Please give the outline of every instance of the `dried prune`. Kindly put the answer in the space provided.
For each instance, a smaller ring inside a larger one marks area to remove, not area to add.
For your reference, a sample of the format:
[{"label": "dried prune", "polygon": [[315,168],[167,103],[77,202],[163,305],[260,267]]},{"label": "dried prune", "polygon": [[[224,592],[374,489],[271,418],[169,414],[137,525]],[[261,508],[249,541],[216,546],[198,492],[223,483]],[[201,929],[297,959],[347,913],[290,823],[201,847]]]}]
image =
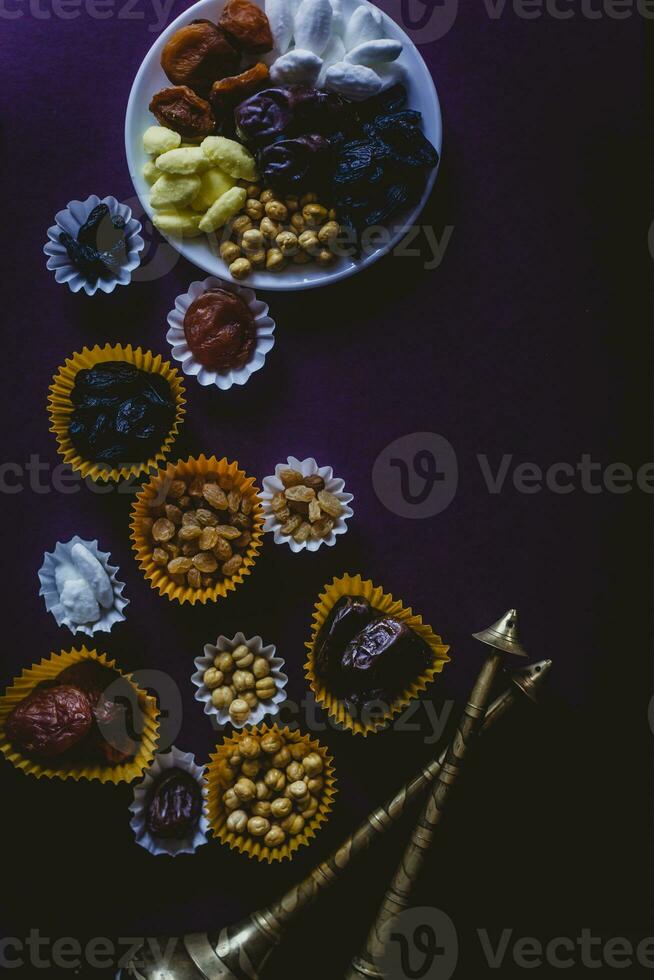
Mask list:
[{"label": "dried prune", "polygon": [[181,769],[174,767],[164,771],[155,782],[150,791],[146,806],[146,826],[151,836],[166,839],[182,839],[192,834],[198,823],[202,809],[202,797],[200,787],[193,776]]},{"label": "dried prune", "polygon": [[108,205],[101,203],[92,210],[84,224],[80,227],[77,237],[78,242],[92,247],[100,252],[112,253],[119,247],[125,248],[125,220],[120,215],[110,216]]},{"label": "dried prune", "polygon": [[90,702],[87,696],[77,688],[69,685],[62,684],[35,691],[16,706],[7,718],[6,729],[8,739],[26,753],[49,759],[58,757],[81,741],[90,731],[93,719]]},{"label": "dried prune", "polygon": [[227,0],[219,21],[219,25],[240,49],[248,53],[263,53],[273,50],[273,39],[268,19],[263,10],[249,0]]},{"label": "dried prune", "polygon": [[252,359],[256,342],[256,325],[250,308],[238,295],[222,289],[211,289],[202,294],[189,306],[184,319],[184,331],[189,347],[200,363],[215,371],[224,372],[241,367]]},{"label": "dried prune", "polygon": [[182,85],[162,89],[152,97],[149,108],[160,124],[178,133],[186,139],[199,139],[211,134],[215,129],[215,119],[210,104],[205,100],[201,98],[187,86]]},{"label": "dried prune", "polygon": [[208,20],[197,20],[175,32],[163,48],[161,59],[162,68],[169,79],[174,85],[188,86],[202,95],[207,95],[214,81],[232,73],[237,69],[240,58],[239,54],[222,29]]},{"label": "dried prune", "polygon": [[368,699],[373,691],[392,701],[416,679],[434,659],[428,645],[404,623],[391,616],[380,616],[369,623],[349,642],[342,655],[338,675],[334,680],[337,695],[348,697],[354,695]]},{"label": "dried prune", "polygon": [[314,650],[314,666],[317,676],[328,677],[331,669],[338,670],[343,651],[357,633],[370,622],[374,615],[374,611],[366,598],[361,596],[343,596],[333,606],[316,639]]},{"label": "dried prune", "polygon": [[298,190],[303,186],[310,186],[320,191],[327,183],[332,155],[330,143],[323,137],[315,133],[274,143],[264,148],[259,155],[259,167],[265,184],[281,194],[289,194]]},{"label": "dried prune", "polygon": [[93,246],[81,243],[75,239],[67,232],[61,232],[59,238],[60,242],[65,248],[69,257],[73,263],[84,276],[91,281],[95,281],[99,278],[109,273],[109,269],[98,252]]},{"label": "dried prune", "polygon": [[124,362],[103,362],[92,369],[78,371],[71,396],[74,407],[69,426],[69,436],[74,446],[84,459],[108,463],[113,462],[128,463],[142,461],[158,450],[173,424],[175,412],[175,402],[168,382],[163,376],[142,370]]},{"label": "dried prune", "polygon": [[218,121],[227,116],[239,102],[243,101],[258,91],[269,80],[269,73],[268,66],[263,63],[258,63],[236,76],[224,77],[214,83],[211,89],[210,99],[215,116]]},{"label": "dried prune", "polygon": [[345,101],[337,94],[302,86],[291,86],[284,88],[271,88],[262,90],[237,106],[234,113],[236,130],[240,138],[254,147],[261,147],[282,139],[311,133],[326,136],[342,127]]}]

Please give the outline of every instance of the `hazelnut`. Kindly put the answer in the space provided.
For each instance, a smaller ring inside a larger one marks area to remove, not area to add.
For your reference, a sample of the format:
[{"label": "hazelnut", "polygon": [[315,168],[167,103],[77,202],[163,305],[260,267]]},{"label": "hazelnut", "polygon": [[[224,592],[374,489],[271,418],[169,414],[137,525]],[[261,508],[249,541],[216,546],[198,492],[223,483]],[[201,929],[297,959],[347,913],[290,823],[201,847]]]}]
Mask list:
[{"label": "hazelnut", "polygon": [[225,709],[229,708],[233,700],[232,688],[225,685],[223,685],[211,691],[211,698],[213,706],[219,709]]},{"label": "hazelnut", "polygon": [[260,200],[264,205],[275,199],[275,196],[273,191],[269,189],[264,189],[259,196]]},{"label": "hazelnut", "polygon": [[259,700],[258,695],[254,692],[256,691],[248,690],[241,693],[240,698],[246,702],[251,710],[257,707]]},{"label": "hazelnut", "polygon": [[259,200],[262,190],[260,186],[255,184],[251,184],[246,187],[247,198],[250,199]]},{"label": "hazelnut", "polygon": [[254,222],[260,221],[264,216],[265,211],[264,206],[259,200],[253,199],[247,199],[245,205],[245,214]]},{"label": "hazelnut", "polygon": [[334,240],[338,235],[340,231],[340,227],[336,221],[328,221],[320,227],[318,231],[318,239],[323,244],[327,244]]},{"label": "hazelnut", "polygon": [[224,679],[224,673],[215,667],[210,667],[204,674],[203,679],[205,686],[210,690],[220,687],[223,683]]},{"label": "hazelnut", "polygon": [[321,792],[324,787],[324,781],[322,776],[318,776],[307,779],[307,786],[311,794],[315,795]]},{"label": "hazelnut", "polygon": [[238,723],[242,723],[246,721],[250,713],[250,707],[246,701],[240,698],[235,698],[229,706],[229,713],[232,720]]},{"label": "hazelnut", "polygon": [[316,194],[310,191],[301,197],[299,203],[301,207],[303,207],[311,203],[315,203],[318,199]]},{"label": "hazelnut", "polygon": [[244,258],[238,258],[229,265],[229,271],[234,278],[238,280],[246,278],[250,274],[252,267],[250,262]]},{"label": "hazelnut", "polygon": [[246,215],[242,214],[235,218],[231,226],[232,234],[238,237],[242,236],[247,231],[253,228],[253,224],[250,218]]},{"label": "hazelnut", "polygon": [[281,825],[284,830],[292,836],[295,836],[301,833],[305,825],[305,819],[299,814],[292,814],[284,820]]},{"label": "hazelnut", "polygon": [[239,751],[242,756],[247,759],[254,759],[259,757],[261,753],[261,747],[259,741],[252,735],[248,734],[241,738],[238,743],[239,747]]},{"label": "hazelnut", "polygon": [[260,231],[271,243],[275,240],[277,235],[280,234],[283,229],[279,223],[274,221],[268,217],[264,217],[260,223]]},{"label": "hazelnut", "polygon": [[305,230],[306,224],[303,217],[301,213],[298,212],[291,215],[290,223],[294,231],[298,234]]},{"label": "hazelnut", "polygon": [[276,244],[284,256],[285,255],[291,255],[298,249],[298,238],[294,232],[286,230],[281,232],[275,239]]},{"label": "hazelnut", "polygon": [[290,748],[291,755],[294,760],[301,761],[312,751],[307,747],[306,743],[302,741],[298,741],[291,745]]},{"label": "hazelnut", "polygon": [[235,810],[239,808],[241,804],[240,798],[232,787],[226,790],[223,796],[223,802],[226,808],[230,810]]},{"label": "hazelnut", "polygon": [[260,657],[255,657],[251,667],[252,672],[257,680],[270,675],[270,666],[268,661],[265,657],[259,656]]},{"label": "hazelnut", "polygon": [[250,253],[249,253],[248,257],[253,267],[257,268],[261,268],[265,265],[266,261],[267,254],[264,248]]},{"label": "hazelnut", "polygon": [[254,781],[259,774],[260,764],[256,759],[249,759],[244,761],[241,767],[242,775]]},{"label": "hazelnut", "polygon": [[214,660],[214,666],[225,673],[230,673],[234,668],[234,662],[232,654],[229,652],[225,651],[217,654]]},{"label": "hazelnut", "polygon": [[288,787],[289,798],[293,800],[303,800],[308,794],[307,783],[302,780],[298,780],[291,783]]},{"label": "hazelnut", "polygon": [[253,815],[258,816],[265,817],[269,817],[271,813],[271,804],[266,801],[256,801],[252,806],[251,811]]},{"label": "hazelnut", "polygon": [[302,214],[305,221],[309,226],[317,226],[322,224],[327,220],[328,214],[327,209],[323,206],[315,203],[311,203],[302,207]]},{"label": "hazelnut", "polygon": [[236,833],[241,834],[246,830],[248,821],[248,814],[243,810],[238,809],[231,812],[226,822],[228,829]]},{"label": "hazelnut", "polygon": [[292,760],[292,756],[289,747],[284,747],[273,756],[272,761],[272,765],[283,770]]},{"label": "hazelnut", "polygon": [[291,814],[293,807],[292,801],[286,797],[279,797],[281,798],[274,799],[271,804],[271,815],[277,819],[283,819]]},{"label": "hazelnut", "polygon": [[277,200],[272,200],[265,204],[265,213],[271,220],[283,223],[288,220],[288,210],[282,202]]},{"label": "hazelnut", "polygon": [[276,847],[280,846],[285,842],[286,838],[284,830],[279,826],[274,825],[270,829],[264,839],[264,844],[270,847]]},{"label": "hazelnut", "polygon": [[285,788],[286,783],[285,774],[278,769],[273,767],[265,774],[264,779],[265,784],[273,791],[280,792]]},{"label": "hazelnut", "polygon": [[308,777],[316,776],[323,771],[323,760],[320,754],[316,752],[311,752],[304,757],[303,762],[304,769]]},{"label": "hazelnut", "polygon": [[[268,754],[273,755],[277,752],[279,752],[283,745],[283,742],[279,735],[273,732],[270,732],[261,738],[260,746],[263,751]],[[261,659],[265,658],[257,658],[257,660]]]},{"label": "hazelnut", "polygon": [[324,267],[330,265],[334,262],[335,257],[332,251],[328,249],[321,249],[315,257],[318,264]]},{"label": "hazelnut", "polygon": [[301,762],[292,761],[286,768],[286,777],[290,783],[303,779],[305,775],[305,769]]},{"label": "hazelnut", "polygon": [[241,692],[249,690],[253,688],[255,684],[255,679],[253,674],[247,670],[236,670],[233,675],[232,682],[237,692]]},{"label": "hazelnut", "polygon": [[229,241],[222,243],[219,250],[221,258],[229,265],[236,260],[241,257],[242,253],[240,248],[236,243]]},{"label": "hazelnut", "polygon": [[270,676],[256,681],[255,691],[258,698],[262,700],[267,700],[275,696],[276,686],[274,679]]},{"label": "hazelnut", "polygon": [[232,656],[236,667],[240,669],[244,669],[251,666],[255,659],[254,655],[245,644],[240,644],[233,651]]},{"label": "hazelnut", "polygon": [[266,256],[266,268],[270,271],[276,272],[281,270],[285,267],[286,263],[283,253],[277,248],[268,249]]},{"label": "hazelnut", "polygon": [[296,196],[290,196],[286,198],[285,197],[284,202],[288,210],[291,214],[299,210],[300,207],[299,200]]},{"label": "hazelnut", "polygon": [[244,802],[252,802],[256,797],[256,785],[250,778],[240,778],[233,787],[234,792],[238,798]]},{"label": "hazelnut", "polygon": [[303,251],[310,253],[315,253],[320,251],[320,244],[317,235],[314,231],[308,230],[301,233],[298,238],[298,243]]},{"label": "hazelnut", "polygon": [[263,780],[258,780],[256,783],[256,794],[257,800],[262,801],[269,800],[272,795],[272,790],[267,786]]},{"label": "hazelnut", "polygon": [[248,820],[247,829],[250,834],[255,837],[261,837],[267,834],[270,828],[270,821],[264,817],[258,816],[253,816]]},{"label": "hazelnut", "polygon": [[264,237],[261,231],[255,228],[251,228],[243,233],[241,240],[241,245],[244,251],[249,252],[255,252],[261,249],[264,244]]}]

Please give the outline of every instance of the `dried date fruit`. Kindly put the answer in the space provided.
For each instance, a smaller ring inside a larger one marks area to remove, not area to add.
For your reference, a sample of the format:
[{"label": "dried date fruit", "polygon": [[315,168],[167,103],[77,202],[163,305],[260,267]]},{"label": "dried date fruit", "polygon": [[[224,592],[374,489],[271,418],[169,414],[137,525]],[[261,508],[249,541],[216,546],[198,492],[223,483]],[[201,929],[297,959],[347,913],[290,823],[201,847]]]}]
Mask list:
[{"label": "dried date fruit", "polygon": [[313,657],[315,671],[318,677],[328,678],[333,668],[337,669],[341,654],[349,643],[361,629],[368,625],[374,616],[374,611],[366,598],[361,596],[343,596],[334,604],[316,638]]},{"label": "dried date fruit", "polygon": [[93,717],[90,701],[85,693],[70,685],[63,684],[35,691],[16,706],[9,715],[6,722],[7,738],[24,752],[48,759],[58,757],[77,744],[89,734],[92,725]]},{"label": "dried date fruit", "polygon": [[219,25],[238,48],[248,53],[265,53],[273,49],[273,40],[268,19],[263,11],[250,0],[227,0],[219,21]]},{"label": "dried date fruit", "polygon": [[213,83],[210,95],[210,100],[217,120],[225,119],[231,113],[235,106],[261,89],[269,81],[269,73],[268,66],[263,63],[258,63],[236,76],[223,77]]},{"label": "dried date fruit", "polygon": [[210,104],[195,93],[187,86],[182,85],[163,89],[153,96],[149,108],[160,124],[180,134],[183,138],[190,139],[204,138],[214,132],[216,124]]},{"label": "dried date fruit", "polygon": [[331,682],[335,693],[360,705],[380,697],[386,701],[394,701],[429,665],[434,658],[426,642],[404,623],[391,616],[378,616],[356,634],[343,651],[337,671],[332,674]]},{"label": "dried date fruit", "polygon": [[222,29],[208,20],[197,20],[175,32],[163,48],[161,59],[161,66],[172,84],[188,86],[202,95],[207,94],[215,81],[235,71],[240,59],[239,53],[231,43]]},{"label": "dried date fruit", "polygon": [[153,784],[148,797],[146,815],[147,828],[151,836],[166,839],[183,839],[191,835],[197,826],[202,810],[202,796],[200,788],[194,777],[180,768],[171,768],[164,771]]}]

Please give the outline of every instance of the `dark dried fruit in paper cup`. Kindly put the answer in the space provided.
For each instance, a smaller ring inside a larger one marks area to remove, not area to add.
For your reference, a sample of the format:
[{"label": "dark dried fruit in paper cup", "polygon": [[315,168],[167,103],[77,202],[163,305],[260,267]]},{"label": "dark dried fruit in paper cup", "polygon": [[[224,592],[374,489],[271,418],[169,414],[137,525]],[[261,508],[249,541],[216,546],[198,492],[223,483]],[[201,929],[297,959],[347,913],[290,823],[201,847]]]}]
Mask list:
[{"label": "dark dried fruit in paper cup", "polygon": [[149,833],[154,837],[166,839],[182,839],[190,835],[197,825],[202,811],[202,797],[200,787],[193,776],[179,768],[166,769],[156,781],[150,791],[147,804],[146,823]]},{"label": "dark dried fruit in paper cup", "polygon": [[149,108],[160,124],[178,133],[186,139],[198,139],[214,133],[216,122],[210,104],[195,93],[187,86],[181,85],[160,90],[152,98]]},{"label": "dark dried fruit in paper cup", "polygon": [[18,746],[25,753],[44,758],[56,758],[81,741],[90,731],[93,720],[89,699],[81,690],[69,685],[59,685],[54,687],[38,689],[18,704],[7,717],[6,732],[10,741]]},{"label": "dark dried fruit in paper cup", "polygon": [[203,95],[208,93],[214,81],[231,74],[237,69],[241,57],[221,28],[207,20],[197,20],[175,32],[163,48],[161,59],[161,65],[169,80],[175,85],[186,85]]}]

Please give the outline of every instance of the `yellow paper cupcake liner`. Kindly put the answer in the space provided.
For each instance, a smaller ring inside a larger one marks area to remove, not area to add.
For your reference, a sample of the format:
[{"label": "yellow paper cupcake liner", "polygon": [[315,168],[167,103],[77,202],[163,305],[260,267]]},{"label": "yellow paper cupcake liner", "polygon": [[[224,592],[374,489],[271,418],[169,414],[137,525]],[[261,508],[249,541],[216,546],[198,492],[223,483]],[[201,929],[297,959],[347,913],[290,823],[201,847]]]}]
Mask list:
[{"label": "yellow paper cupcake liner", "polygon": [[[291,859],[300,846],[309,844],[323,824],[327,821],[337,791],[332,757],[328,755],[326,748],[308,735],[275,724],[271,726],[264,724],[248,729],[244,729],[225,739],[210,757],[206,778],[208,788],[207,799],[207,808],[210,828],[213,835],[231,848],[259,861],[269,863]],[[262,736],[269,733],[280,734],[287,742],[302,743],[322,757],[324,765],[323,775],[324,781],[323,795],[316,814],[305,826],[301,834],[288,838],[283,847],[271,848],[248,836],[235,833],[226,827],[228,812],[222,804],[222,794],[231,785],[226,773],[226,760],[237,750],[239,741],[249,735]]]},{"label": "yellow paper cupcake liner", "polygon": [[[113,481],[140,476],[161,465],[170,451],[183,420],[186,402],[184,396],[185,390],[180,373],[159,355],[130,346],[112,345],[107,344],[103,348],[97,345],[91,349],[86,347],[80,352],[73,354],[58,371],[49,390],[48,407],[51,424],[49,429],[56,434],[58,450],[64,461],[85,478],[89,477],[95,481]],[[70,418],[74,408],[71,398],[77,372],[82,369],[89,369],[105,361],[122,361],[127,362],[142,370],[162,375],[168,382],[176,404],[175,421],[159,452],[148,460],[116,468],[109,469],[102,464],[82,459],[69,437]]]},{"label": "yellow paper cupcake liner", "polygon": [[[36,778],[83,779],[97,779],[103,783],[114,783],[131,782],[142,775],[152,762],[155,754],[159,728],[159,710],[156,700],[138,687],[130,674],[123,673],[105,654],[83,647],[78,650],[72,650],[54,654],[29,668],[24,669],[20,677],[16,678],[0,700],[0,751],[15,767]],[[130,683],[136,693],[139,707],[142,713],[142,729],[138,750],[134,758],[116,766],[103,766],[99,764],[67,767],[65,763],[58,767],[52,767],[24,756],[7,738],[5,727],[7,718],[13,708],[31,693],[41,682],[54,680],[65,668],[85,660],[93,660],[110,669]]]},{"label": "yellow paper cupcake liner", "polygon": [[[237,587],[250,572],[259,554],[263,535],[263,513],[254,478],[248,477],[237,462],[228,462],[226,458],[219,460],[214,456],[208,457],[202,456],[172,463],[155,473],[137,495],[131,513],[131,538],[139,566],[152,587],[171,600],[203,604],[223,598]],[[212,588],[195,589],[175,583],[168,574],[166,568],[156,565],[152,559],[154,545],[148,534],[142,530],[141,519],[150,516],[149,502],[157,498],[162,484],[175,479],[202,476],[209,473],[216,474],[229,480],[233,489],[238,490],[253,500],[251,541],[244,555],[244,561],[237,573],[224,579]]]},{"label": "yellow paper cupcake liner", "polygon": [[[305,675],[316,700],[339,725],[355,734],[366,736],[382,729],[431,683],[450,658],[447,654],[449,648],[429,625],[423,623],[421,616],[413,613],[411,607],[404,607],[401,601],[395,599],[380,586],[376,586],[369,580],[363,580],[360,575],[353,576],[346,574],[325,587],[314,608],[311,640],[305,643],[310,654],[305,665]],[[386,615],[390,615],[403,622],[424,640],[433,652],[433,664],[416,679],[392,704],[387,712],[380,716],[363,722],[351,716],[347,710],[344,703],[333,696],[316,676],[314,670],[314,649],[317,636],[332,608],[341,596],[352,595],[365,597],[374,609]]]}]

